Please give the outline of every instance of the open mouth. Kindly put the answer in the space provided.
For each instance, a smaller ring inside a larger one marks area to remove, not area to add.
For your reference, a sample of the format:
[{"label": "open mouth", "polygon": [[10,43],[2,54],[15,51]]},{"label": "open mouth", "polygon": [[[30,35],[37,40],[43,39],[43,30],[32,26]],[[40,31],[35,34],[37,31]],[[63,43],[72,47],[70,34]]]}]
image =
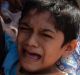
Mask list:
[{"label": "open mouth", "polygon": [[30,52],[25,49],[23,49],[23,53],[22,51],[24,58],[29,58],[27,59],[37,61],[40,60],[42,57],[42,55],[38,53],[34,52]]}]

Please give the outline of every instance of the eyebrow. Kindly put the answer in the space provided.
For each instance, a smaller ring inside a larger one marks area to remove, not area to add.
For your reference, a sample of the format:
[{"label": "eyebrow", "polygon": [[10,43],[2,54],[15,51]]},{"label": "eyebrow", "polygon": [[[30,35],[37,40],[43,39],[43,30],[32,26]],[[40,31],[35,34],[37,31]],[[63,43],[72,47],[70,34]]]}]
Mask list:
[{"label": "eyebrow", "polygon": [[24,22],[21,22],[19,27],[30,27],[30,25]]},{"label": "eyebrow", "polygon": [[43,29],[43,32],[48,32],[55,33],[57,32],[49,29]]},{"label": "eyebrow", "polygon": [[[20,24],[19,28],[22,27],[27,27],[31,28],[32,27],[28,24],[24,22],[20,22]],[[42,29],[43,32],[48,32],[55,33],[57,32],[53,29],[54,30],[46,29]],[[21,24],[22,24],[22,25],[21,26]]]}]

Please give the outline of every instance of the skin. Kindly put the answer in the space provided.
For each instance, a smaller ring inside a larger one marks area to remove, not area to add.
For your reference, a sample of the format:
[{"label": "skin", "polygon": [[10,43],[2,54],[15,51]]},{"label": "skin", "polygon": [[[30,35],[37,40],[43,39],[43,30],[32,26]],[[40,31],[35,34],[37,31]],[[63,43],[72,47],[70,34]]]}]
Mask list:
[{"label": "skin", "polygon": [[[60,31],[55,29],[54,24],[55,26],[55,22],[52,22],[51,14],[47,11],[43,12],[40,12],[40,13],[36,11],[30,11],[28,15],[27,15],[21,20],[19,28],[18,39],[17,37],[18,43],[18,49],[19,53],[20,63],[23,68],[28,71],[33,72],[37,71],[42,70],[49,67],[53,65],[55,65],[56,61],[58,61],[59,58],[64,55],[64,54],[68,49],[69,51],[68,46],[70,44],[67,44],[63,46],[62,45],[64,41],[64,34]],[[40,60],[36,60],[35,61],[36,57],[34,58],[30,57],[27,53],[27,52],[39,54],[41,55],[41,59]],[[63,75],[62,73],[58,74],[58,72],[56,73],[50,74],[53,75]],[[22,51],[25,49],[25,52]],[[54,70],[56,70],[57,71],[55,67]],[[69,48],[71,48],[70,46]]]}]

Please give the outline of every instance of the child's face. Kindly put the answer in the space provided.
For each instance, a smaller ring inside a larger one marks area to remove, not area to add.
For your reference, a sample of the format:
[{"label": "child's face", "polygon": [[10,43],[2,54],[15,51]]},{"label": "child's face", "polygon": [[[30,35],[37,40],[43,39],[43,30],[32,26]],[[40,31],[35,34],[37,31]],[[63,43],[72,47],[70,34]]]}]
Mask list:
[{"label": "child's face", "polygon": [[54,64],[55,64],[55,63],[63,54],[65,50],[65,46],[61,47],[64,41],[64,34],[62,32],[58,31],[54,28],[54,25],[51,19],[50,14],[50,13],[46,11],[47,12],[37,13],[31,13],[27,16],[25,16],[22,20],[20,24],[18,38],[18,47],[20,59],[20,62],[22,66],[23,67],[27,70],[31,71],[35,71],[39,70],[44,69]]}]

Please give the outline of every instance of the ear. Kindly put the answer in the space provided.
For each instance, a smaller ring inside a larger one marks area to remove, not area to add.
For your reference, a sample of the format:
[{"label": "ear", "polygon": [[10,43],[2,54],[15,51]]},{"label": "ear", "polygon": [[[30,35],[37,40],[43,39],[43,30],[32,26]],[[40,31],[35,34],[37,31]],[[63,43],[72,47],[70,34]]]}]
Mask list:
[{"label": "ear", "polygon": [[66,44],[65,49],[63,55],[64,57],[69,55],[73,53],[74,52],[77,45],[77,40],[72,40],[72,41]]}]

